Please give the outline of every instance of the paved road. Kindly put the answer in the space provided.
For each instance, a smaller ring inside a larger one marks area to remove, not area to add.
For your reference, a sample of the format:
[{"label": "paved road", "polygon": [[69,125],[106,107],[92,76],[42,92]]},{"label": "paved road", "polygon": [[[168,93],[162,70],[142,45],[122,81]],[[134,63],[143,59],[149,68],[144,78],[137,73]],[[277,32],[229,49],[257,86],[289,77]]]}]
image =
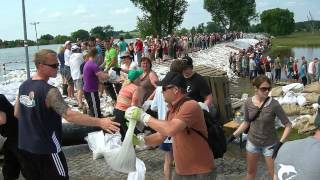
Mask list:
[{"label": "paved road", "polygon": [[[91,151],[88,149],[87,145],[78,145],[76,146],[64,147],[63,150],[66,156],[68,164],[70,180],[127,180],[127,174],[120,173],[113,170],[109,167],[103,159],[93,160]],[[223,159],[216,160],[216,163],[218,175],[218,180],[234,180],[243,179],[246,173],[246,168],[245,155],[244,151],[241,152],[238,146],[234,144],[228,147],[229,148]],[[146,168],[146,180],[164,180],[162,169],[163,169],[163,157],[164,155],[162,151],[158,149],[153,150],[148,150],[137,152],[137,157],[144,161]],[[260,180],[268,179],[264,162],[260,161],[258,169],[259,169],[257,179]]]}]

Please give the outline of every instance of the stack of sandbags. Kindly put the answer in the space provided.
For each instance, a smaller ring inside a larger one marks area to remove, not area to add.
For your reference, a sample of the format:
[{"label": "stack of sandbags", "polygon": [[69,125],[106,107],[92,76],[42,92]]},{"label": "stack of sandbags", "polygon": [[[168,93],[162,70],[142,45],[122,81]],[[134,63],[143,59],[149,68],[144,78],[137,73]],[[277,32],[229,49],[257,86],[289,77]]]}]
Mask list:
[{"label": "stack of sandbags", "polygon": [[316,114],[312,115],[304,115],[297,117],[293,122],[292,120],[293,128],[298,129],[298,133],[301,134],[311,132],[315,130],[317,128],[314,126],[314,122],[316,115]]},{"label": "stack of sandbags", "polygon": [[281,105],[283,109],[287,116],[291,116],[304,115],[312,115],[317,111],[311,107],[303,106],[302,107],[295,104],[283,104]]}]

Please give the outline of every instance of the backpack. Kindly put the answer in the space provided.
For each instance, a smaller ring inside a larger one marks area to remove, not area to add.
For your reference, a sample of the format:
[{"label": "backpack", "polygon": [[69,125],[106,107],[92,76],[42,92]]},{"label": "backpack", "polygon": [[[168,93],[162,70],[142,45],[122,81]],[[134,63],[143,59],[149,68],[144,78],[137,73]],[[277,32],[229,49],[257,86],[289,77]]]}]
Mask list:
[{"label": "backpack", "polygon": [[[186,129],[188,133],[192,130],[196,132],[199,135],[205,140],[206,140],[213,153],[215,159],[222,158],[227,149],[226,136],[225,138],[223,127],[214,116],[213,118],[210,113],[205,110],[203,110],[206,125],[208,134],[208,138],[203,134],[199,131],[193,128],[189,128],[187,127]],[[187,98],[181,103],[180,108],[183,103],[193,99]]]}]

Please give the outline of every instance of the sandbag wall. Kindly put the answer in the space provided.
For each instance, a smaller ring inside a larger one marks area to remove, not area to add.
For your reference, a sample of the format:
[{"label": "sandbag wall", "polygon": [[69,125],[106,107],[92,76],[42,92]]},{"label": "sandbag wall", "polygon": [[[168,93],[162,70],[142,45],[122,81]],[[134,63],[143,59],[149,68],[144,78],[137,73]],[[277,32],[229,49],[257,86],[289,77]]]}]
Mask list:
[{"label": "sandbag wall", "polygon": [[221,123],[225,123],[229,121],[233,118],[233,113],[231,104],[229,80],[226,74],[226,72],[206,66],[202,65],[199,65],[194,67],[194,71],[203,76],[207,81],[212,93],[213,99],[213,103],[215,106],[219,115],[219,120]]}]

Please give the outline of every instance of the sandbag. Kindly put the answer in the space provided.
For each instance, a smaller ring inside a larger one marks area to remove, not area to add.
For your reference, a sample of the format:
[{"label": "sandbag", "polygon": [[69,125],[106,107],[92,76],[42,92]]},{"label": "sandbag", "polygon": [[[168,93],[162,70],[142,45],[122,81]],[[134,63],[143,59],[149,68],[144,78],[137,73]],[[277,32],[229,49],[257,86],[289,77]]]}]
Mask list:
[{"label": "sandbag", "polygon": [[292,123],[293,128],[297,129],[299,134],[301,134],[309,132],[314,130],[317,128],[314,126],[314,122],[316,115],[315,113],[315,115],[311,116],[313,115],[303,115],[296,118]]},{"label": "sandbag", "polygon": [[100,131],[88,133],[88,136],[84,138],[88,143],[89,148],[93,153],[93,159],[95,160],[103,157],[103,154],[106,148],[105,145],[104,138],[104,134],[102,130]]},{"label": "sandbag", "polygon": [[303,115],[306,114],[313,114],[317,111],[312,108],[305,107],[301,107],[295,104],[283,104],[281,105],[283,109],[287,116]]},{"label": "sandbag", "polygon": [[307,101],[307,102],[312,103],[316,103],[318,100],[319,95],[320,97],[320,94],[318,94],[313,92],[311,93],[307,93],[304,95]]},{"label": "sandbag", "polygon": [[320,94],[320,86],[319,82],[314,82],[310,84],[305,86],[303,91],[301,92],[306,93],[312,93],[312,92]]},{"label": "sandbag", "polygon": [[130,172],[128,175],[128,176],[127,180],[145,180],[145,176],[146,168],[144,162],[138,158],[136,158],[136,171],[134,172]]},{"label": "sandbag", "polygon": [[278,86],[273,88],[272,89],[270,93],[270,96],[275,97],[282,96],[283,92],[282,90],[282,86]]},{"label": "sandbag", "polygon": [[136,171],[136,156],[134,148],[132,143],[132,139],[134,132],[136,121],[130,121],[129,124],[128,129],[126,133],[125,138],[120,148],[116,148],[109,151],[104,152],[104,156],[105,160],[112,169],[123,173],[128,173]]}]

